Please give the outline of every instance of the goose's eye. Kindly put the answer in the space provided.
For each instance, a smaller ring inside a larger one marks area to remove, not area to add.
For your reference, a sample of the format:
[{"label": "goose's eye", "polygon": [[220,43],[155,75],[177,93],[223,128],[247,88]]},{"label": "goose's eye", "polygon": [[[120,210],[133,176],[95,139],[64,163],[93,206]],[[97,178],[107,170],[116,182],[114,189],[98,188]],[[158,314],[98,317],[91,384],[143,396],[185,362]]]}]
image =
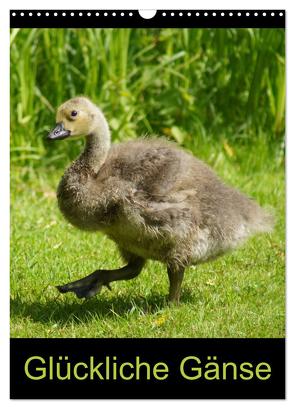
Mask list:
[{"label": "goose's eye", "polygon": [[72,118],[73,117],[77,116],[78,112],[77,114],[77,111],[73,110],[71,113]]}]

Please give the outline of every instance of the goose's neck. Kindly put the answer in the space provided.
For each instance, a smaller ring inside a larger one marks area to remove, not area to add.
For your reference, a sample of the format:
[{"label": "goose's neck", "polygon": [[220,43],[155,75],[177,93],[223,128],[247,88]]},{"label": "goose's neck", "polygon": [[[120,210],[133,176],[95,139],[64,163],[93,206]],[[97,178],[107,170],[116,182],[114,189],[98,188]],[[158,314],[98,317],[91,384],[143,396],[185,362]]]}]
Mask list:
[{"label": "goose's neck", "polygon": [[88,167],[95,173],[97,173],[105,161],[109,151],[111,144],[110,132],[106,121],[102,114],[98,124],[96,126],[86,137],[86,142],[84,150],[80,156],[78,160],[84,164]]}]

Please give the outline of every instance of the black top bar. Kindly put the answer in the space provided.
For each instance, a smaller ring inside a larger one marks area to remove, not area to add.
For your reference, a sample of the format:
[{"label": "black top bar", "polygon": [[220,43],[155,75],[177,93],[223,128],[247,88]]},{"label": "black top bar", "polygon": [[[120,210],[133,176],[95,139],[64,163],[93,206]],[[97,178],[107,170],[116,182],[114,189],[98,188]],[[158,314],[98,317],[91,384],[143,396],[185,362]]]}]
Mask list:
[{"label": "black top bar", "polygon": [[65,10],[10,10],[10,27],[13,28],[285,28],[285,10],[158,10],[155,16],[150,19],[145,19],[140,15],[138,10]]}]

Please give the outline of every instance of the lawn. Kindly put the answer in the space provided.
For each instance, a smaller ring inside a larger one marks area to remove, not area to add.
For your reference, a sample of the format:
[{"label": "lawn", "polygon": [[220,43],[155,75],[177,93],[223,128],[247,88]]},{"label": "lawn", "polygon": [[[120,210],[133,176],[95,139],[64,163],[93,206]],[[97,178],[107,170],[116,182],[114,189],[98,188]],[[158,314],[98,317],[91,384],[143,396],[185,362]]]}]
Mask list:
[{"label": "lawn", "polygon": [[136,279],[126,282],[116,282],[112,284],[112,291],[105,289],[97,296],[88,300],[79,300],[72,293],[61,295],[53,286],[80,278],[99,268],[117,268],[122,262],[114,244],[101,234],[81,232],[67,223],[58,211],[55,194],[56,185],[63,172],[63,168],[12,166],[11,177],[11,337],[285,337],[285,283],[284,172],[282,164],[276,165],[271,157],[264,165],[261,158],[265,150],[254,147],[250,150],[225,145],[219,150],[214,146],[202,151],[202,158],[212,166],[223,179],[250,195],[263,205],[269,205],[274,208],[276,215],[276,226],[273,233],[255,237],[237,251],[213,262],[190,268],[186,271],[180,306],[167,306],[168,279],[165,267],[159,263],[149,261],[143,271]]}]

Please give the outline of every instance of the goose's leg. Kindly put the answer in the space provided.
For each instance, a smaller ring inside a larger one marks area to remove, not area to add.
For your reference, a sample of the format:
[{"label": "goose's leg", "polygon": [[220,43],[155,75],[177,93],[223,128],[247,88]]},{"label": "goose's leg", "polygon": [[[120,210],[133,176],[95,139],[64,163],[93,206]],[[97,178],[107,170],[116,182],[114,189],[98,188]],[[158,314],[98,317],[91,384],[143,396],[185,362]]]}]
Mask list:
[{"label": "goose's leg", "polygon": [[173,266],[173,267],[168,265],[167,271],[168,273],[170,284],[168,301],[174,303],[179,303],[180,294],[181,286],[183,280],[184,272],[184,267]]},{"label": "goose's leg", "polygon": [[57,286],[57,288],[61,293],[70,292],[74,292],[78,298],[88,298],[98,293],[103,285],[109,287],[109,283],[113,281],[124,280],[129,280],[136,277],[141,271],[143,267],[145,262],[142,258],[133,256],[130,260],[127,265],[121,268],[113,270],[96,270],[91,274],[82,279],[71,282],[67,284],[61,286]]}]

